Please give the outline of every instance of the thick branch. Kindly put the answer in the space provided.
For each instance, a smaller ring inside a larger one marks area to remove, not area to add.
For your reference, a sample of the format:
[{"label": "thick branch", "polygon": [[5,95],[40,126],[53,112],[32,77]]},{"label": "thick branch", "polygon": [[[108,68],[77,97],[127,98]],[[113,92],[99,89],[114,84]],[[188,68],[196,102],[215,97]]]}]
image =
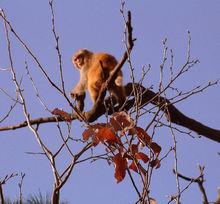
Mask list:
[{"label": "thick branch", "polygon": [[[169,112],[169,116],[171,122],[176,124],[187,128],[205,137],[217,142],[220,142],[220,131],[209,127],[191,118],[186,116],[178,110],[175,106],[170,103],[170,101],[162,97],[159,97],[158,94],[139,85],[135,84],[140,89],[140,94],[142,94],[142,99],[140,103],[141,106],[145,106],[150,103],[161,107],[161,110],[167,113],[167,109]],[[106,113],[106,109],[103,103],[100,103],[98,106],[89,111],[84,113],[85,117],[88,122],[93,122]],[[40,124],[59,121],[64,121],[62,118],[53,116],[54,117],[38,118],[29,121],[32,125],[36,124]],[[11,126],[0,127],[0,131],[12,130],[28,126],[27,125],[27,122],[25,121],[19,124]],[[135,102],[134,98],[126,102],[125,107],[126,112],[131,109]],[[132,83],[130,83],[125,86],[126,91],[126,95],[132,95],[132,89],[133,91]],[[72,121],[78,118],[74,113],[72,116]],[[118,111],[120,107],[115,107],[113,110]],[[109,116],[113,113],[110,109],[108,112]]]},{"label": "thick branch", "polygon": [[[148,90],[141,86],[134,84],[129,83],[126,87],[126,92],[127,96],[132,95],[132,91],[135,85],[139,89],[143,99],[139,102],[141,106],[146,106],[149,102],[160,107],[162,111],[169,115],[168,119],[172,122],[190,129],[196,132],[200,135],[204,136],[215,141],[220,142],[220,131],[208,127],[186,116],[179,111],[175,106],[170,103],[170,101],[160,96],[152,91]],[[128,57],[128,55],[131,51],[133,47],[133,42],[131,20],[131,14],[129,10],[126,24],[127,42],[127,49],[122,58],[109,78],[102,88],[97,101],[94,105],[92,109],[84,114],[86,122],[92,122],[99,118],[102,115],[106,113],[106,109],[103,103],[106,90],[107,90],[108,84],[112,82],[115,78],[122,67],[126,61]],[[37,125],[50,122],[64,121],[64,119],[60,117],[56,117],[52,116],[54,117],[39,118],[28,121],[32,125]],[[0,127],[0,131],[8,130],[12,130],[28,126],[27,120],[19,124],[11,126]],[[132,108],[135,102],[135,98],[134,98],[126,102],[125,109],[127,111]],[[74,113],[72,116],[72,120],[77,119],[77,115]],[[117,111],[119,110],[119,107],[115,107],[114,110]],[[108,114],[112,114],[112,110],[108,110]]]},{"label": "thick branch", "polygon": [[[142,92],[142,98],[141,105],[146,105],[149,103],[151,103],[160,107],[161,107],[162,112],[163,110],[167,115],[167,110],[169,113],[169,117],[166,118],[169,119],[170,117],[170,122],[171,122],[189,129],[195,132],[199,135],[205,136],[206,137],[217,142],[220,142],[220,130],[217,130],[209,127],[189,117],[188,117],[181,112],[168,100],[163,97],[160,96],[156,93],[150,90],[146,89],[142,86],[137,85],[137,84],[135,85],[142,89],[140,95]],[[130,83],[131,84],[127,84],[126,89],[127,95],[131,94],[132,88],[132,84]],[[126,106],[126,109],[130,109],[133,105],[131,101],[129,101]]]}]

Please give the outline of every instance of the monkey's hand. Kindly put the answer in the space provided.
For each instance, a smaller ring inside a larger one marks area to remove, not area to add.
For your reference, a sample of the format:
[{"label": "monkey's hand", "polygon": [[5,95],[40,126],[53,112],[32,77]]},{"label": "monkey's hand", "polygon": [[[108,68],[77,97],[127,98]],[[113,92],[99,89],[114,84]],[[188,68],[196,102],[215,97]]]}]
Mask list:
[{"label": "monkey's hand", "polygon": [[70,96],[74,99],[76,100],[77,104],[76,106],[78,110],[83,111],[84,107],[85,92],[82,93],[70,92]]},{"label": "monkey's hand", "polygon": [[85,92],[77,92],[71,91],[70,94],[71,98],[75,99],[76,100],[84,100],[85,98]]},{"label": "monkey's hand", "polygon": [[77,99],[78,95],[77,93],[71,92],[70,93],[71,98],[76,99]]},{"label": "monkey's hand", "polygon": [[106,98],[104,102],[104,103],[106,107],[106,108],[110,108],[116,105],[117,103],[117,101],[115,97],[113,96],[110,96],[106,97]]}]

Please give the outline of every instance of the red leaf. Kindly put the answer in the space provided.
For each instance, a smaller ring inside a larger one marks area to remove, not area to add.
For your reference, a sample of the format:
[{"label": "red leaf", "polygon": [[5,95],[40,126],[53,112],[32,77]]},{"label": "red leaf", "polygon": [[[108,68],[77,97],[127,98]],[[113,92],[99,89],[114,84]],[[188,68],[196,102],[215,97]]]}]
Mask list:
[{"label": "red leaf", "polygon": [[155,166],[156,169],[160,167],[161,166],[160,161],[161,160],[156,159],[154,161],[153,159],[150,163],[150,165],[153,169]]},{"label": "red leaf", "polygon": [[144,143],[149,145],[150,144],[152,140],[150,136],[148,135],[146,131],[139,127],[136,127],[136,133],[139,139],[141,139]]},{"label": "red leaf", "polygon": [[93,145],[95,146],[101,142],[106,142],[111,145],[118,144],[122,144],[120,139],[115,133],[112,129],[113,128],[108,127],[106,124],[98,123],[99,124],[91,125],[84,131],[82,135],[83,135],[83,139],[86,141],[91,137],[93,137]]},{"label": "red leaf", "polygon": [[92,139],[93,145],[93,146],[97,146],[100,142],[99,138],[95,136],[93,136],[93,141]]},{"label": "red leaf", "polygon": [[53,115],[55,115],[59,116],[64,120],[68,122],[71,122],[72,121],[71,116],[72,115],[64,111],[57,108],[55,108],[52,112]]},{"label": "red leaf", "polygon": [[129,129],[130,129],[134,126],[134,122],[133,121],[127,113],[123,111],[119,112],[117,112],[113,114],[112,115],[110,119],[110,122],[113,127],[115,131],[124,131],[124,132],[128,130]]},{"label": "red leaf", "polygon": [[145,154],[141,152],[137,153],[136,152],[135,157],[136,159],[141,160],[145,163],[147,163],[149,161],[149,157]]},{"label": "red leaf", "polygon": [[111,128],[107,127],[100,127],[96,130],[98,131],[95,131],[94,137],[101,142],[104,142],[105,141],[110,144],[114,144],[119,142],[121,140],[118,137]]},{"label": "red leaf", "polygon": [[116,154],[113,158],[113,161],[115,165],[115,173],[114,175],[117,182],[117,183],[121,182],[124,178],[126,174],[127,165],[127,161],[124,157],[123,159],[122,155],[120,153]]},{"label": "red leaf", "polygon": [[135,128],[131,128],[130,130],[129,128],[128,135],[132,135],[132,136],[136,134],[136,129]]},{"label": "red leaf", "polygon": [[157,143],[153,142],[150,144],[150,147],[156,155],[157,156],[160,154],[161,150],[161,148]]},{"label": "red leaf", "polygon": [[138,169],[136,164],[133,160],[129,167],[129,169],[131,169],[136,172],[138,173]]},{"label": "red leaf", "polygon": [[[124,153],[123,157],[129,160],[133,160],[133,157],[130,155],[126,153]],[[123,148],[122,150],[119,150],[119,152],[123,152]]]},{"label": "red leaf", "polygon": [[92,127],[89,127],[89,128],[85,130],[82,134],[83,138],[83,140],[87,141],[94,133],[94,129],[93,131]]},{"label": "red leaf", "polygon": [[138,145],[134,144],[131,144],[130,146],[130,150],[133,155],[138,152]]}]

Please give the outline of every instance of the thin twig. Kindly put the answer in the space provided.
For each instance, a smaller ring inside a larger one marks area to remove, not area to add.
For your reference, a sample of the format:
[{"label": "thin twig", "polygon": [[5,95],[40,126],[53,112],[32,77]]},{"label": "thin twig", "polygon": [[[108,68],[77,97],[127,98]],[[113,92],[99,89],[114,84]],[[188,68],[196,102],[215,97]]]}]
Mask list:
[{"label": "thin twig", "polygon": [[188,177],[183,175],[178,172],[174,171],[175,174],[179,177],[187,181],[193,182],[198,184],[200,191],[202,194],[203,200],[203,204],[209,204],[207,196],[205,189],[203,185],[204,181],[204,167],[199,166],[200,173],[199,177],[195,178]]},{"label": "thin twig", "polygon": [[62,59],[62,58],[59,42],[59,36],[57,35],[55,23],[55,18],[54,9],[53,2],[54,2],[53,0],[49,0],[49,2],[52,18],[52,30],[56,43],[56,49],[58,57],[59,64],[59,68],[61,83],[63,93],[65,94],[65,87],[63,75]]}]

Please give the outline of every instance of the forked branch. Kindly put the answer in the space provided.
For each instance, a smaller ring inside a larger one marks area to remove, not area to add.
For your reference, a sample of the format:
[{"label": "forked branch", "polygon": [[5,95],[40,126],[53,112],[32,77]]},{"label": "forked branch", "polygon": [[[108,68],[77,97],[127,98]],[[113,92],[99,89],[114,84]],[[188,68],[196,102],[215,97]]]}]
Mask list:
[{"label": "forked branch", "polygon": [[[135,84],[140,90],[141,97],[140,106],[144,107],[150,103],[161,107],[161,111],[164,111],[166,115],[168,109],[169,113],[170,122],[171,122],[189,129],[197,133],[198,134],[217,142],[220,142],[220,130],[214,129],[207,126],[185,115],[180,111],[167,99],[158,95],[158,94],[138,84]],[[106,113],[106,108],[102,102],[96,108],[84,113],[85,117],[88,122],[93,122]],[[62,121],[66,121],[60,117],[51,116],[53,117],[37,118],[29,121],[32,125],[36,125],[53,122]],[[0,131],[13,130],[28,126],[27,125],[27,122],[25,121],[16,125],[0,127]],[[135,102],[135,98],[131,98],[133,99],[128,100],[124,107],[125,110],[128,111],[132,108]],[[132,83],[128,83],[125,87],[127,96],[132,95],[133,87]],[[72,113],[72,120],[77,119],[77,115]],[[117,106],[113,109],[117,112],[121,108]],[[108,110],[108,114],[110,115],[113,113],[112,110]]]}]

